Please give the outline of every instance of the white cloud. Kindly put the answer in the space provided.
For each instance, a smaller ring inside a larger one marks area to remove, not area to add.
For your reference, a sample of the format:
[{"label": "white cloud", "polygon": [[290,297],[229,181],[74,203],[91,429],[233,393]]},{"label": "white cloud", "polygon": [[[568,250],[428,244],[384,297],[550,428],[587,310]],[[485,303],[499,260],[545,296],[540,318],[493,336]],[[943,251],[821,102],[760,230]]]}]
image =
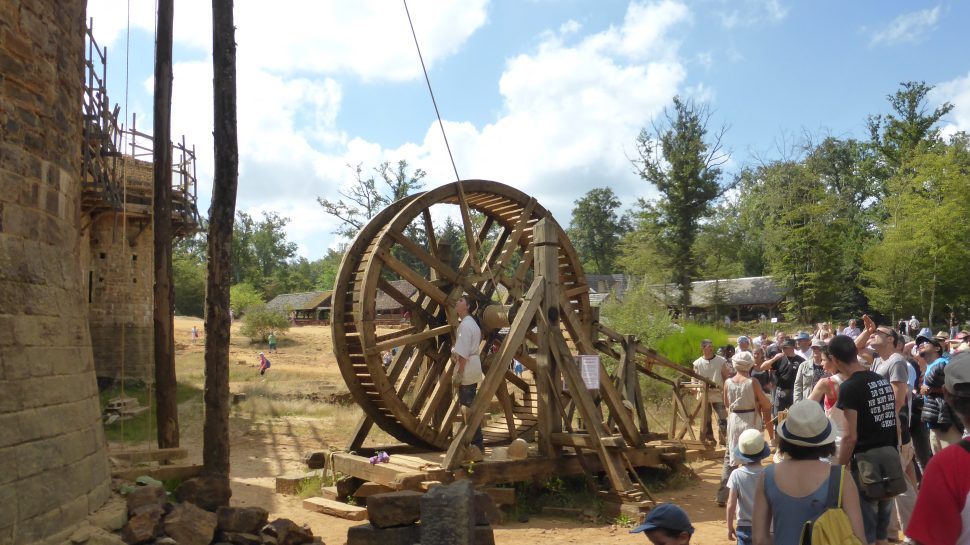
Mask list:
[{"label": "white cloud", "polygon": [[940,14],[940,5],[931,9],[927,9],[901,14],[887,25],[873,30],[870,39],[870,46],[881,45],[895,45],[905,43],[915,44],[924,40],[930,32],[934,30]]},{"label": "white cloud", "polygon": [[948,122],[943,127],[941,131],[944,135],[950,135],[959,131],[970,133],[970,72],[964,77],[959,77],[952,80],[937,84],[930,95],[929,99],[939,105],[946,101],[951,103],[955,106],[947,118]]},{"label": "white cloud", "polygon": [[717,11],[722,27],[728,29],[748,27],[764,23],[772,24],[780,22],[787,16],[788,10],[779,0],[729,0],[725,2],[720,3],[729,3],[732,9],[725,11]]}]

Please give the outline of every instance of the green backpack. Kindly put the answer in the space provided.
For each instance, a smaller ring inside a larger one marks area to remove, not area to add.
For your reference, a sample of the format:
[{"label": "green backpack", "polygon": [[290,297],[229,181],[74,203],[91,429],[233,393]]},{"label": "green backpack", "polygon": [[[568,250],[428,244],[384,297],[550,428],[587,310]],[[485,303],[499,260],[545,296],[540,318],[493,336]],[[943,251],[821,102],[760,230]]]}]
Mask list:
[{"label": "green backpack", "polygon": [[827,504],[826,510],[813,520],[805,522],[798,545],[864,545],[862,541],[855,535],[848,517],[842,506],[842,495],[845,476],[845,467],[833,465],[828,483]]}]

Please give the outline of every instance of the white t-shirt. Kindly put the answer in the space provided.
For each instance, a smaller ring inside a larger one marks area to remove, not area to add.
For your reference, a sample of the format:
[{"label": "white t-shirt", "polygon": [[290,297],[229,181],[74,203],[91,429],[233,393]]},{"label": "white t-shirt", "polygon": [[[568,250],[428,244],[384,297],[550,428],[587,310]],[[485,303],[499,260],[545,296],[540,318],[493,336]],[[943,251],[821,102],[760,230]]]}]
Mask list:
[{"label": "white t-shirt", "polygon": [[764,465],[750,465],[744,464],[735,469],[731,474],[726,485],[729,489],[735,490],[737,497],[736,527],[751,526],[754,502],[759,478],[764,471]]},{"label": "white t-shirt", "polygon": [[712,359],[708,360],[702,356],[693,362],[693,367],[695,372],[713,382],[719,388],[723,385],[724,379],[722,375],[722,370],[726,365],[726,361],[722,356],[715,355]]},{"label": "white t-shirt", "polygon": [[467,359],[462,380],[462,385],[476,384],[484,378],[479,353],[481,342],[481,331],[474,319],[469,315],[462,319],[458,327],[457,339],[452,349],[453,353]]}]

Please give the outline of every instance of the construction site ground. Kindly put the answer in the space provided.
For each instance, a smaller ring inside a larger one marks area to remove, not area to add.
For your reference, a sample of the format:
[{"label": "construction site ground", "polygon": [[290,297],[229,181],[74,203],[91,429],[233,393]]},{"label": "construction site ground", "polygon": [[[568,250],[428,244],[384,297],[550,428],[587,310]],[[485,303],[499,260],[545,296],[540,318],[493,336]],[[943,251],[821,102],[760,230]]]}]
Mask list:
[{"label": "construction site ground", "polygon": [[[285,517],[307,525],[328,544],[345,544],[347,528],[358,523],[304,510],[300,497],[283,495],[275,493],[275,478],[280,475],[307,472],[303,457],[310,452],[344,447],[362,412],[350,399],[333,356],[330,327],[308,326],[293,328],[281,339],[278,354],[267,354],[273,364],[264,376],[258,374],[258,353],[267,351],[265,345],[252,344],[239,331],[238,321],[233,327],[230,361],[230,390],[238,395],[231,413],[231,473],[234,505],[256,505],[269,509],[271,517]],[[629,535],[629,528],[610,521],[590,522],[532,514],[525,523],[511,518],[504,524],[495,527],[496,543],[576,543],[644,543],[644,535]],[[700,460],[689,464],[699,477],[678,488],[653,492],[657,502],[676,502],[688,512],[697,531],[692,542],[717,545],[729,544],[723,510],[713,502],[721,467],[720,460]],[[175,322],[176,360],[179,383],[202,390],[204,341],[192,345],[191,330],[193,325],[204,330],[200,319],[177,317]],[[183,401],[180,406],[181,446],[189,451],[189,459],[179,462],[202,463],[202,402],[201,394]],[[394,440],[376,429],[369,436],[368,445],[391,444]],[[147,443],[129,444],[124,448],[151,448]],[[112,449],[120,449],[123,445],[113,444]],[[663,415],[658,420],[665,421],[670,417]]]}]

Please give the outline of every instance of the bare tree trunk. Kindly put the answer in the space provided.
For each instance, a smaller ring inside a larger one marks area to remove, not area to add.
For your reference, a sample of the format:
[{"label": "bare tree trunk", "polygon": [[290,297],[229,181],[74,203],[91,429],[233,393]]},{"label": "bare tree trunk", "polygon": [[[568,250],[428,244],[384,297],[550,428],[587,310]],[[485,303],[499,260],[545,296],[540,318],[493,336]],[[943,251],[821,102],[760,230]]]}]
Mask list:
[{"label": "bare tree trunk", "polygon": [[154,195],[153,226],[154,254],[154,306],[153,313],[155,377],[157,396],[157,441],[160,448],[179,447],[179,438],[177,395],[177,385],[174,358],[174,298],[172,282],[172,241],[171,208],[172,165],[171,148],[171,103],[173,74],[172,69],[173,0],[159,0],[158,10],[153,123],[153,173]]},{"label": "bare tree trunk", "polygon": [[229,312],[230,260],[238,178],[238,158],[236,100],[236,52],[234,39],[233,0],[212,0],[213,22],[214,124],[215,169],[209,219],[208,240],[208,268],[206,300],[205,403],[203,470],[205,475],[218,478],[227,484],[230,469],[228,360],[231,322]]}]

